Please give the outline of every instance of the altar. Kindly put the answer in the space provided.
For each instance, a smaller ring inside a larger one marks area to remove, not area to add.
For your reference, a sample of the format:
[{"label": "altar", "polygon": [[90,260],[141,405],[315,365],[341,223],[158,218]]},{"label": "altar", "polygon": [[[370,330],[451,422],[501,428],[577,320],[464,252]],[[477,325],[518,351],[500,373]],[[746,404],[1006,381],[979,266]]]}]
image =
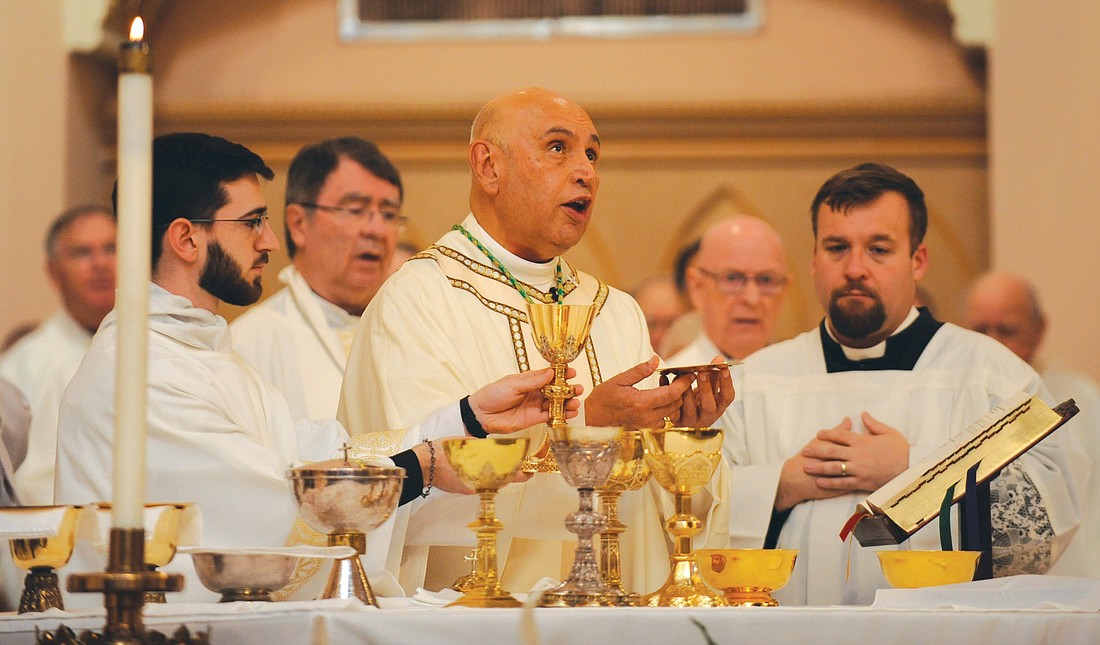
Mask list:
[{"label": "altar", "polygon": [[[304,602],[146,605],[145,626],[169,633],[181,624],[210,633],[211,643],[241,645],[259,644],[318,645],[368,643],[440,643],[481,645],[485,643],[549,644],[600,643],[605,645],[647,643],[675,644],[778,643],[826,645],[851,645],[855,642],[984,644],[993,643],[1100,643],[1100,613],[1094,607],[1100,582],[1069,578],[1022,576],[1013,582],[987,581],[958,585],[932,596],[921,590],[898,590],[881,596],[874,607],[837,607],[621,608],[551,608],[485,609],[431,607],[410,599],[379,599],[382,608],[368,607],[356,600],[333,599]],[[0,616],[0,642],[4,645],[32,645],[36,630],[55,630],[60,623],[76,630],[103,628],[103,610],[62,611],[50,610],[44,613]]]}]

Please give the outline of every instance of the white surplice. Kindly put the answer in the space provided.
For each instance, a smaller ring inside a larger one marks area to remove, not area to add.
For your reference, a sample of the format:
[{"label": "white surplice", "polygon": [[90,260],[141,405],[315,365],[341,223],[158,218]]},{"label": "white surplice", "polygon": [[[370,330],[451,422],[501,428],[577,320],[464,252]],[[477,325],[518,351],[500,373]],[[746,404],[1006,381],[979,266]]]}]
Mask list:
[{"label": "white surplice", "polygon": [[1081,411],[1065,426],[1074,433],[1092,461],[1085,512],[1079,529],[1072,539],[1066,551],[1050,570],[1052,574],[1075,576],[1100,577],[1100,556],[1095,548],[1100,542],[1100,388],[1092,379],[1057,362],[1047,361],[1042,364],[1040,374],[1055,403],[1073,398]]},{"label": "white surplice", "polygon": [[[152,284],[149,305],[148,408],[146,502],[196,502],[202,515],[202,544],[219,547],[283,546],[298,517],[286,475],[288,468],[300,462],[336,457],[349,436],[336,420],[295,422],[281,394],[232,350],[228,325],[222,317],[193,306],[190,301]],[[60,411],[56,495],[58,503],[86,503],[111,499],[112,445],[114,434],[114,399],[118,330],[116,313],[108,314],[62,400]],[[394,581],[386,582],[383,562],[393,524],[388,523],[369,533],[364,565],[375,586],[399,592]],[[456,402],[427,417],[411,436],[434,436],[462,428]],[[217,598],[201,586],[187,557],[178,555],[167,569],[185,573],[188,582],[183,593],[171,596],[181,601]],[[103,560],[85,548],[65,572],[102,569]],[[397,436],[391,454],[412,447]],[[89,595],[71,596],[78,603],[88,603]],[[101,600],[92,593],[92,605]]]},{"label": "white surplice", "polygon": [[283,394],[295,418],[330,419],[335,418],[347,354],[342,334],[350,340],[359,319],[317,295],[298,271],[291,264],[280,272],[279,279],[287,286],[259,304],[251,308],[231,323],[234,349],[248,361],[264,379],[276,386]]},{"label": "white surplice", "polygon": [[[340,420],[357,433],[410,426],[443,402],[452,401],[506,375],[549,366],[534,347],[524,299],[484,253],[459,232],[452,230],[426,251],[415,256],[384,284],[365,312],[349,358],[341,401]],[[504,582],[520,592],[540,576],[560,576],[563,557],[566,568],[572,559],[567,545],[576,538],[563,527],[564,516],[577,509],[577,494],[557,475],[537,475],[527,483],[507,485],[497,497],[496,511],[505,525],[498,550]],[[634,299],[561,261],[567,292],[564,304],[595,304],[599,309],[584,351],[571,365],[578,373],[570,382],[583,385],[582,400],[595,385],[653,356],[644,318]],[[449,496],[411,508],[401,519],[408,521],[404,552],[391,550],[388,566],[408,590],[423,584],[429,546],[473,546],[475,537],[466,525],[476,517],[476,497]],[[630,529],[622,535],[624,583],[640,592],[656,589],[664,580],[668,570],[667,548],[652,490],[623,495],[621,516]],[[536,300],[550,302],[548,291],[555,283],[556,260],[541,265],[518,258],[490,237],[471,214],[462,222],[466,229],[493,253]],[[543,549],[540,556],[507,559],[512,549],[520,553],[522,549]],[[559,542],[556,551],[536,542]]]},{"label": "white surplice", "polygon": [[[796,453],[822,429],[834,427],[847,416],[855,432],[865,432],[860,416],[863,411],[901,432],[910,443],[910,464],[915,462],[997,406],[1003,399],[1023,390],[1051,401],[1035,371],[994,340],[946,323],[936,331],[911,370],[899,369],[826,373],[820,327],[752,354],[743,366],[735,369],[737,398],[719,422],[726,427],[725,452],[733,467],[729,518],[731,547],[761,548],[768,528],[783,462]],[[801,550],[789,585],[775,594],[781,604],[870,604],[876,589],[886,587],[874,549],[852,545],[850,578],[845,579],[849,548],[837,535],[866,492],[804,502],[791,509],[776,546]],[[1033,484],[1056,537],[1050,551],[1056,558],[1079,523],[1082,500],[1082,474],[1088,463],[1071,433],[1057,431],[1016,461]],[[932,522],[899,547],[903,549],[940,549],[938,522]]]},{"label": "white surplice", "polygon": [[16,471],[14,483],[21,502],[30,505],[47,505],[52,503],[56,449],[58,407],[65,388],[75,372],[91,341],[92,335],[62,309],[54,314],[0,357],[0,376],[20,389],[31,405],[32,416],[26,458]]}]

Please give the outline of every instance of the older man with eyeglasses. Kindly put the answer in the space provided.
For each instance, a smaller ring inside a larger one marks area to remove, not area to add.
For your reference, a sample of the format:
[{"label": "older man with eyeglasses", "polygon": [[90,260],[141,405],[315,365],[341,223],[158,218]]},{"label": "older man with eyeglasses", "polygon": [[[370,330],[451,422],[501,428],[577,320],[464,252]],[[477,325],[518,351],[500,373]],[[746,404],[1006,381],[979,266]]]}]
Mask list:
[{"label": "older man with eyeglasses", "polygon": [[774,228],[761,219],[747,216],[735,216],[723,220],[714,225],[703,235],[695,261],[686,274],[689,298],[702,317],[703,330],[693,342],[668,360],[671,365],[691,365],[709,362],[719,354],[730,359],[742,359],[770,343],[775,325],[783,304],[787,283],[786,254],[782,240]]},{"label": "older man with eyeglasses", "polygon": [[398,170],[374,143],[352,136],[322,141],[302,148],[289,165],[286,190],[286,244],[292,263],[278,275],[286,287],[235,320],[231,327],[235,349],[266,379],[283,392],[296,418],[328,419],[336,414],[347,355],[360,316],[388,274],[390,260],[406,218],[400,212],[404,192]]}]

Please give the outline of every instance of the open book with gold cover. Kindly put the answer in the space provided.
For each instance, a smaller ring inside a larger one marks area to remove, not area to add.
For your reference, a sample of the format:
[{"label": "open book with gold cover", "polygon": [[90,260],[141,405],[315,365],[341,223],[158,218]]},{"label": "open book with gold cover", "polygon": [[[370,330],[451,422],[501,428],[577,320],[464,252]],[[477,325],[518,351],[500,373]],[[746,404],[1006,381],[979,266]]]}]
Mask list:
[{"label": "open book with gold cover", "polygon": [[866,498],[845,525],[840,537],[845,538],[851,530],[862,546],[875,546],[900,543],[940,514],[948,491],[952,491],[952,504],[966,495],[967,471],[976,466],[976,483],[981,484],[991,479],[1002,469],[1064,423],[1079,411],[1072,398],[1052,409],[1037,397],[1021,392],[1011,397],[936,450],[919,463],[906,470]]}]

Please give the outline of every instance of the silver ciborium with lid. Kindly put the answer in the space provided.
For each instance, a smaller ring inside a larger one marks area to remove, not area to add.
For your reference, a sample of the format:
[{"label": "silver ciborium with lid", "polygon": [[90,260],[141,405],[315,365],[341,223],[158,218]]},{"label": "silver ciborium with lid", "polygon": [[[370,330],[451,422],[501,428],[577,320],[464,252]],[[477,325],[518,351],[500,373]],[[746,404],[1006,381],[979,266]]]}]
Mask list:
[{"label": "silver ciborium with lid", "polygon": [[366,548],[366,533],[382,524],[393,514],[399,503],[405,472],[403,468],[372,465],[344,460],[312,464],[290,470],[287,475],[302,519],[315,530],[326,533],[328,546],[351,546],[357,554],[336,560],[320,598],[358,598],[366,604],[378,606],[360,559]]}]

